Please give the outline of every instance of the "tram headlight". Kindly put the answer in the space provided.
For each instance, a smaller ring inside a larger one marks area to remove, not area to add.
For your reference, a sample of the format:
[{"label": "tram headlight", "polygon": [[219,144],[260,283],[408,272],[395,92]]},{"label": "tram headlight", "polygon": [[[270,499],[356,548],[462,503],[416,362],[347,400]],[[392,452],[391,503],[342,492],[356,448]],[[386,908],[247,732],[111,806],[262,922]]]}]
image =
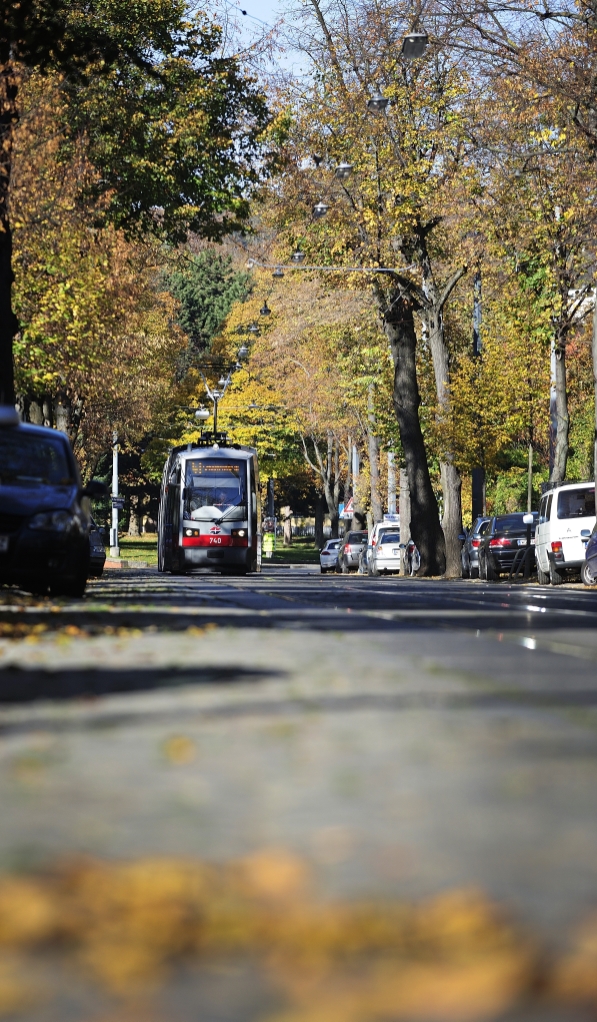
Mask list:
[{"label": "tram headlight", "polygon": [[231,536],[235,537],[242,538],[246,537],[247,533],[247,529],[232,529],[231,532]]},{"label": "tram headlight", "polygon": [[191,529],[186,529],[185,531],[185,535],[188,537],[192,536],[193,534],[193,530]]}]

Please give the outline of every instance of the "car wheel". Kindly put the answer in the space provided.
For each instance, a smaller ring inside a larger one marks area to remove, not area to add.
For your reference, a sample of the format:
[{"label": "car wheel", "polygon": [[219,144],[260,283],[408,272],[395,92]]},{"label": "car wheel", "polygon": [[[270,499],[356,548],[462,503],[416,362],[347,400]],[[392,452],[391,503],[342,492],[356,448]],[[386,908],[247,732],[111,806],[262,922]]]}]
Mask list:
[{"label": "car wheel", "polygon": [[553,586],[562,584],[564,581],[564,574],[556,569],[553,562],[550,560],[549,569],[549,576],[550,582]]},{"label": "car wheel", "polygon": [[494,582],[499,579],[499,572],[496,571],[493,564],[488,556],[486,556],[485,561],[485,577],[487,581]]},{"label": "car wheel", "polygon": [[466,562],[464,558],[462,558],[462,578],[467,579],[471,577],[471,573],[469,567]]},{"label": "car wheel", "polygon": [[342,574],[347,574],[349,573],[349,569],[348,565],[344,559],[343,559],[341,563],[341,569],[340,569]]},{"label": "car wheel", "polygon": [[585,561],[581,568],[581,579],[584,584],[588,586],[593,586],[597,585],[597,575],[591,567],[589,562]]},{"label": "car wheel", "polygon": [[478,577],[482,580],[486,580],[485,565],[485,558],[484,554],[480,553],[478,561]]},{"label": "car wheel", "polygon": [[472,567],[470,568],[470,572],[469,574],[471,579],[477,579],[480,577],[479,574],[479,567]]},{"label": "car wheel", "polygon": [[80,574],[72,580],[58,582],[50,585],[50,592],[52,596],[62,596],[74,598],[79,598],[83,597],[86,588],[87,580],[87,572]]},{"label": "car wheel", "polygon": [[550,585],[550,576],[549,572],[544,572],[537,562],[537,571],[538,583],[541,585]]}]

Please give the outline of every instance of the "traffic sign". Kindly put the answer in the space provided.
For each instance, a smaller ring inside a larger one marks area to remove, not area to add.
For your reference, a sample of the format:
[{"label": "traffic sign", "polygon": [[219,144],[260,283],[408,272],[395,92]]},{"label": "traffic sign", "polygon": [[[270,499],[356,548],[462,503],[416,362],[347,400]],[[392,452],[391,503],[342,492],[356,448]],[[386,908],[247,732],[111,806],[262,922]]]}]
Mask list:
[{"label": "traffic sign", "polygon": [[125,498],[120,496],[116,497],[112,497],[111,500],[112,508],[118,510],[124,509],[125,503]]},{"label": "traffic sign", "polygon": [[352,518],[354,513],[353,509],[354,505],[353,497],[350,497],[344,506],[340,514],[343,519]]}]

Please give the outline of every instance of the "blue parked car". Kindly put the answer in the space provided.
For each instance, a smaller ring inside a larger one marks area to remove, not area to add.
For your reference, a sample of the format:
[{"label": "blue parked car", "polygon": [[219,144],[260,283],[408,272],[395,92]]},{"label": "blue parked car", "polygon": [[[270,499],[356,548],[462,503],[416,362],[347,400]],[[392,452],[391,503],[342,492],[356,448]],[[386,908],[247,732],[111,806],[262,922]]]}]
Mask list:
[{"label": "blue parked car", "polygon": [[597,585],[597,523],[589,536],[586,548],[585,561],[581,568],[581,578],[584,584],[590,586]]},{"label": "blue parked car", "polygon": [[16,585],[34,593],[82,597],[90,571],[90,539],[91,521],[89,499],[106,495],[106,485],[94,480],[84,489],[67,435],[52,429],[20,423],[16,410],[10,406],[0,406],[0,584]]}]

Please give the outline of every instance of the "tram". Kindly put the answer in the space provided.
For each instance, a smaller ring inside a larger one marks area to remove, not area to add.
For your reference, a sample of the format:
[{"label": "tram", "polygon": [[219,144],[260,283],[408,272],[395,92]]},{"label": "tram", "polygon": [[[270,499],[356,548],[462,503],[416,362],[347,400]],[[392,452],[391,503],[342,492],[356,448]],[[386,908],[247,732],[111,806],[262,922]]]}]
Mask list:
[{"label": "tram", "polygon": [[185,574],[193,569],[208,568],[239,575],[261,570],[261,515],[257,453],[253,448],[227,442],[226,434],[202,434],[197,443],[172,448],[165,464],[161,484],[158,523],[158,571]]}]

